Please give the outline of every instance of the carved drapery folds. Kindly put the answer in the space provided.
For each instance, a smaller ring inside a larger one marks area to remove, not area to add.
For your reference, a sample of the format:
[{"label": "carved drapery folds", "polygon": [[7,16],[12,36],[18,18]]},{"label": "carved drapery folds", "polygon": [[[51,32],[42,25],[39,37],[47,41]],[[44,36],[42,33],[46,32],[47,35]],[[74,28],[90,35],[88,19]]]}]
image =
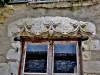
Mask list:
[{"label": "carved drapery folds", "polygon": [[10,37],[14,35],[17,36],[33,36],[31,37],[35,36],[45,38],[54,37],[58,37],[65,36],[63,37],[70,36],[78,36],[78,34],[85,35],[95,35],[96,33],[95,25],[93,23],[89,22],[78,21],[73,19],[71,19],[67,17],[41,17],[37,18],[27,18],[21,19],[11,23],[10,25],[9,23],[8,30],[8,36]]}]

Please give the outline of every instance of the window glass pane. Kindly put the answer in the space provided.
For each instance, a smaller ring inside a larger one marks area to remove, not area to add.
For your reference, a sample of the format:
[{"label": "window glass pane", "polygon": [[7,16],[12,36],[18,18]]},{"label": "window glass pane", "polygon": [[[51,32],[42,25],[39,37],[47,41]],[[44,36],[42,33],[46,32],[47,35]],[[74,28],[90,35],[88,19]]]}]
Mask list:
[{"label": "window glass pane", "polygon": [[47,65],[47,55],[48,45],[46,44],[36,44],[30,43],[28,44],[27,45],[26,55],[25,66],[24,70],[25,72],[34,73],[46,73]]},{"label": "window glass pane", "polygon": [[77,68],[77,64],[76,55],[76,44],[54,44],[54,73],[74,73],[76,68]]}]

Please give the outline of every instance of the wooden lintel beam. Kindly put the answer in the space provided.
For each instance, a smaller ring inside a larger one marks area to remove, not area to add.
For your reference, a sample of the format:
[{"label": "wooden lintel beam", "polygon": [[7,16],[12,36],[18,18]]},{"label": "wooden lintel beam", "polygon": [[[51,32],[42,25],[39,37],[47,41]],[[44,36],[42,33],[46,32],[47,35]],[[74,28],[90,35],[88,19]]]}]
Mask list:
[{"label": "wooden lintel beam", "polygon": [[[41,41],[51,41],[49,40],[56,41],[66,41],[64,40],[69,41],[78,41],[80,39],[82,41],[88,40],[88,37],[86,36],[82,36],[78,37],[74,36],[76,37],[66,37],[54,38],[44,38],[34,37],[30,37],[24,36],[26,37],[20,37],[21,39],[19,40],[32,41],[38,41],[36,42]],[[19,39],[19,38],[18,37],[18,39]]]}]

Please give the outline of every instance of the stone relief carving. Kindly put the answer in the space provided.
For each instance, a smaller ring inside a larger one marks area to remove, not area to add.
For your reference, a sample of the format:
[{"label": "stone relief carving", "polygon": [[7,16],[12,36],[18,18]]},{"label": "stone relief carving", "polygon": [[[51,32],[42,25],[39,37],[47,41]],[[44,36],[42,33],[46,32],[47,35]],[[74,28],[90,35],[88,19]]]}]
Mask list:
[{"label": "stone relief carving", "polygon": [[[96,33],[96,29],[94,24],[90,22],[76,21],[78,20],[71,19],[67,17],[52,17],[46,16],[48,17],[31,18],[28,18],[20,19],[16,21],[9,24],[8,27],[8,37],[12,38],[11,39],[15,37],[16,36],[35,36],[40,35],[38,36],[49,38],[49,36],[54,36],[54,38],[57,34],[57,37],[60,37],[60,35],[66,36],[68,35],[73,36],[77,36],[77,32],[79,31],[83,34],[81,35],[85,35],[86,33],[86,36],[88,32],[90,36],[94,36]],[[20,62],[20,42],[16,42],[12,41],[11,47],[12,45],[13,49],[10,49],[7,54],[6,58],[8,59],[8,63],[11,68],[10,71],[10,73],[12,73],[16,75],[17,75],[17,73],[18,67],[17,68],[16,65],[18,66],[19,60]],[[88,48],[87,44],[84,43],[82,44],[85,49],[89,49]],[[17,49],[18,51],[18,52],[16,51]]]},{"label": "stone relief carving", "polygon": [[41,35],[41,33],[48,32],[48,34],[52,35],[55,31],[55,34],[59,32],[59,33],[67,35],[68,34],[73,32],[74,33],[78,31],[79,29],[81,32],[88,33],[92,33],[90,34],[95,35],[96,33],[96,29],[94,24],[90,22],[85,22],[79,21],[65,17],[41,17],[39,18],[27,18],[16,21],[10,24],[9,23],[8,30],[8,35],[10,38],[10,36],[15,34],[13,33],[20,33],[20,35],[23,31],[23,33],[25,32],[26,34],[30,34],[30,33],[34,35]]}]

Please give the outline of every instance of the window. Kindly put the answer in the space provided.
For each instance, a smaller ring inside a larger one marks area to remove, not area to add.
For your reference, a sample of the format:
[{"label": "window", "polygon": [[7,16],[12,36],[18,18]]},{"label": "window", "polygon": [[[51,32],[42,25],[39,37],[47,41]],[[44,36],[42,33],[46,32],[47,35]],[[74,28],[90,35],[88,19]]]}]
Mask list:
[{"label": "window", "polygon": [[27,42],[25,46],[26,47],[25,50],[26,50],[25,55],[24,68],[24,74],[34,74],[43,73],[47,73],[47,58],[48,44],[46,43],[35,43]]},{"label": "window", "polygon": [[75,70],[77,66],[77,62],[76,49],[76,44],[74,43],[64,43],[58,42],[60,43],[55,43],[54,46],[54,73],[74,73],[78,71],[75,71]]},{"label": "window", "polygon": [[22,61],[23,60],[21,64],[22,67],[20,68],[23,69],[23,72],[20,72],[24,74],[19,74],[22,75],[79,75],[79,63],[78,59],[79,61],[78,55],[79,51],[78,53],[78,46],[77,41],[72,41],[74,42],[70,41],[69,42],[67,41],[52,41],[51,39],[52,43],[50,41],[42,42],[41,43],[42,39],[41,41],[37,43],[38,42],[26,41],[25,42],[24,47],[23,52],[24,50],[24,53],[22,57]]}]

